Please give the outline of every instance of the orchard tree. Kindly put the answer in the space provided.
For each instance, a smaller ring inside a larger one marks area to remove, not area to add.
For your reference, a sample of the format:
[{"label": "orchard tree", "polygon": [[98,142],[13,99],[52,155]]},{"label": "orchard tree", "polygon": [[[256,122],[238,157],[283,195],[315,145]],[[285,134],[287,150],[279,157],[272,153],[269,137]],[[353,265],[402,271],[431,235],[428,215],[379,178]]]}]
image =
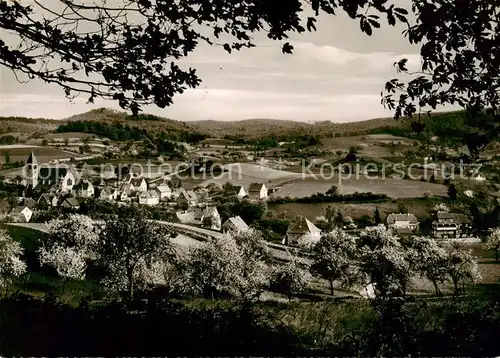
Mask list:
[{"label": "orchard tree", "polygon": [[446,281],[448,273],[448,255],[446,250],[437,243],[435,239],[424,237],[416,237],[411,239],[410,244],[410,261],[413,267],[414,271],[424,278],[430,281],[434,286],[436,295],[440,295],[439,284],[442,284]]},{"label": "orchard tree", "polygon": [[325,216],[319,216],[315,218],[315,222],[314,222],[317,227],[323,231],[327,232],[330,228],[329,224]]},{"label": "orchard tree", "polygon": [[328,231],[332,230],[335,228],[342,228],[344,221],[343,215],[337,207],[333,205],[328,205],[325,211],[325,217],[328,224],[328,228],[327,226]]},{"label": "orchard tree", "polygon": [[86,259],[81,250],[79,251],[71,247],[64,247],[56,244],[56,245],[50,248],[42,247],[39,252],[39,260],[41,265],[48,265],[56,269],[57,272],[63,280],[63,293],[64,291],[66,282],[70,279],[79,280],[85,279],[85,274],[87,267]]},{"label": "orchard tree", "polygon": [[6,230],[0,230],[0,287],[6,287],[11,281],[12,277],[18,277],[25,273],[26,269],[26,264],[21,258],[23,254],[23,250],[19,242],[13,240]]},{"label": "orchard tree", "polygon": [[408,251],[401,243],[399,238],[395,235],[383,225],[379,225],[372,227],[368,227],[361,232],[358,242],[359,252],[358,258],[359,264],[359,279],[363,285],[373,285],[375,293],[378,298],[392,298],[390,297],[405,295],[413,272]]},{"label": "orchard tree", "polygon": [[290,302],[294,295],[306,292],[310,287],[311,274],[308,271],[300,266],[295,258],[291,254],[290,256],[291,260],[287,264],[279,265],[274,271],[271,278],[271,288],[281,293],[286,294]]},{"label": "orchard tree", "polygon": [[454,244],[452,249],[448,254],[448,272],[449,278],[454,285],[455,293],[456,294],[464,293],[466,285],[476,284],[481,278],[476,258],[472,254],[472,250],[467,250],[458,244]]},{"label": "orchard tree", "polygon": [[500,228],[495,228],[495,230],[494,228],[489,236],[488,236],[486,244],[486,248],[495,252],[495,258],[497,263],[499,262],[500,254]]},{"label": "orchard tree", "polygon": [[233,237],[239,249],[241,260],[241,264],[239,273],[240,279],[237,284],[237,288],[238,296],[242,299],[251,299],[259,296],[263,290],[269,286],[269,277],[268,273],[271,260],[271,253],[267,245],[261,232],[254,229],[250,229],[243,232],[236,233]]},{"label": "orchard tree", "polygon": [[97,224],[89,217],[85,215],[75,214],[71,214],[66,217],[51,220],[47,224],[49,235],[44,238],[41,242],[41,246],[46,252],[50,252],[54,247],[69,248],[73,250],[86,259],[97,260],[98,253],[97,249],[101,227]]},{"label": "orchard tree", "polygon": [[354,260],[356,252],[356,243],[354,238],[340,229],[334,229],[333,231],[321,236],[319,242],[314,245],[312,249],[313,255],[313,262],[310,268],[312,274],[317,275],[329,282],[331,295],[334,296],[334,281],[340,280],[344,286],[349,286],[354,275]]},{"label": "orchard tree", "polygon": [[119,291],[126,291],[129,299],[133,299],[136,288],[143,289],[153,283],[146,278],[150,276],[159,276],[161,272],[157,267],[163,263],[171,263],[176,261],[177,256],[170,239],[176,234],[166,226],[145,219],[147,216],[142,209],[133,206],[121,208],[116,216],[107,220],[100,235],[99,246],[99,264],[106,272],[104,282],[110,287]]},{"label": "orchard tree", "polygon": [[205,244],[191,250],[189,257],[185,264],[185,285],[189,292],[208,298],[212,298],[221,295],[230,295],[246,301],[257,298],[260,294],[269,284],[269,278],[267,274],[270,254],[263,240],[261,233],[255,230],[249,230],[246,232],[237,234],[233,236],[227,235],[212,239]]},{"label": "orchard tree", "polygon": [[213,298],[222,295],[232,295],[235,293],[234,284],[239,279],[237,273],[240,259],[238,247],[235,241],[230,236],[226,236],[219,238],[214,238],[210,240],[205,244],[190,250],[188,260],[184,263],[185,268],[184,272],[185,278],[185,287],[187,291],[206,298]]}]

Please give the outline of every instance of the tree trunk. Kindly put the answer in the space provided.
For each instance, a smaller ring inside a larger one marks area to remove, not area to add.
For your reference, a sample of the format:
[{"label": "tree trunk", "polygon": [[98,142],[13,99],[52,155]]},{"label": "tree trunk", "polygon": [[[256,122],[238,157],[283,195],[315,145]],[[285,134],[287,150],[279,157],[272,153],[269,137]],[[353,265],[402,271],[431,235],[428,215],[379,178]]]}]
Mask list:
[{"label": "tree trunk", "polygon": [[331,280],[329,281],[330,287],[330,292],[332,296],[335,296],[334,293],[333,281]]},{"label": "tree trunk", "polygon": [[440,296],[441,294],[441,293],[437,284],[436,280],[432,280],[433,286],[434,284],[435,292],[436,296]]},{"label": "tree trunk", "polygon": [[459,287],[458,280],[453,279],[454,286],[455,290],[455,295],[459,295]]},{"label": "tree trunk", "polygon": [[134,294],[133,274],[133,269],[129,269],[127,270],[128,288],[128,297],[130,301],[132,301]]}]

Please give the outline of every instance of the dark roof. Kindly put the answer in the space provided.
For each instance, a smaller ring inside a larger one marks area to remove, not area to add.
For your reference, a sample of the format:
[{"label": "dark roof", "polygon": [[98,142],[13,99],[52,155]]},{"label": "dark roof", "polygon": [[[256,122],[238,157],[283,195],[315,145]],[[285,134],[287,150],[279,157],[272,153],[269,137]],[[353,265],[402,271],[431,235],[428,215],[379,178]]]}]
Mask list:
[{"label": "dark roof", "polygon": [[[243,187],[242,185],[229,185],[225,187],[224,192],[225,195],[230,195],[234,194],[235,195],[239,194],[239,193]],[[260,189],[256,190],[259,191],[260,191]]]},{"label": "dark roof", "polygon": [[45,193],[43,194],[42,194],[38,200],[39,203],[41,199],[47,200],[45,201],[49,202],[52,201],[56,196],[55,194],[49,193]]},{"label": "dark roof", "polygon": [[27,207],[31,209],[37,206],[35,205],[37,204],[35,200],[31,198],[24,198],[22,201],[22,205]]},{"label": "dark roof", "polygon": [[26,161],[26,164],[38,164],[37,160],[32,150],[31,150],[29,155]]},{"label": "dark roof", "polygon": [[452,213],[441,211],[437,213],[437,216],[438,220],[452,220],[458,223],[469,223],[471,222],[470,218],[466,215],[461,213]]},{"label": "dark roof", "polygon": [[179,197],[183,196],[189,201],[197,201],[198,199],[198,198],[195,192],[191,190],[189,191],[184,190],[186,189],[181,188],[180,192]]},{"label": "dark roof", "polygon": [[68,197],[70,198],[66,198],[61,205],[64,205],[66,203],[72,207],[76,207],[81,205],[80,204],[77,199],[73,197]]},{"label": "dark roof", "polygon": [[288,233],[299,234],[305,234],[317,232],[321,232],[322,231],[318,228],[310,221],[306,218],[301,216],[299,216],[290,226],[287,231]]},{"label": "dark roof", "polygon": [[156,189],[160,192],[164,193],[166,192],[170,192],[172,191],[170,187],[169,188],[168,184],[159,184],[161,185],[157,185]]},{"label": "dark roof", "polygon": [[249,187],[249,192],[260,192],[260,191],[264,185],[264,183],[251,183]]},{"label": "dark roof", "polygon": [[39,179],[42,180],[49,180],[52,182],[58,182],[67,175],[67,173],[71,171],[71,169],[66,167],[44,167],[39,170]]}]

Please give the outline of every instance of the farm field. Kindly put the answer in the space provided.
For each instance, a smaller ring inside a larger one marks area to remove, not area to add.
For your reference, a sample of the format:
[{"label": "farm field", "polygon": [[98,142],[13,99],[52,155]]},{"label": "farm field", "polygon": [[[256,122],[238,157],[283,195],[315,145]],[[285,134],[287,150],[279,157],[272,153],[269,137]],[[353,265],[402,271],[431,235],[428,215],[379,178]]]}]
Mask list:
[{"label": "farm field", "polygon": [[257,165],[245,163],[235,163],[224,166],[225,168],[231,172],[236,174],[241,173],[250,176],[269,180],[293,177],[297,175],[296,173],[288,172]]},{"label": "farm field", "polygon": [[287,176],[287,177],[276,178],[266,179],[265,176],[255,176],[247,175],[243,173],[234,173],[226,172],[212,178],[206,179],[203,178],[203,174],[198,174],[199,179],[196,179],[196,175],[192,178],[183,179],[182,183],[184,186],[185,181],[190,182],[196,182],[204,186],[213,183],[224,185],[226,182],[230,182],[235,185],[241,185],[248,189],[248,186],[252,183],[259,182],[263,182],[269,187],[279,186],[289,181],[292,177]]},{"label": "farm field", "polygon": [[7,152],[9,153],[11,162],[22,161],[24,162],[27,158],[31,151],[33,151],[39,163],[47,163],[52,160],[57,159],[68,159],[72,157],[77,158],[81,156],[78,154],[51,147],[29,146],[18,148],[2,148],[6,146],[2,146],[0,149],[0,163],[4,164],[5,162],[4,154]]},{"label": "farm field", "polygon": [[408,199],[404,200],[396,200],[378,203],[300,203],[268,204],[268,210],[273,212],[279,217],[285,215],[289,219],[293,219],[297,216],[304,216],[313,222],[319,216],[324,216],[326,208],[330,205],[333,205],[339,209],[344,216],[349,216],[356,220],[364,216],[372,216],[377,205],[383,218],[389,214],[401,212],[402,206],[415,215],[421,221],[429,218],[431,210],[436,203],[432,200],[414,199]]},{"label": "farm field", "polygon": [[291,180],[274,194],[275,197],[299,197],[310,196],[319,192],[323,193],[329,189],[332,185],[336,185],[340,194],[351,194],[355,192],[370,192],[380,194],[385,194],[392,198],[406,198],[423,197],[424,193],[430,192],[435,196],[446,196],[447,190],[444,185],[418,181],[402,180],[391,178],[371,180],[360,176],[358,179],[354,176],[347,179],[340,178],[336,175],[330,180],[318,178],[310,177]]},{"label": "farm field", "polygon": [[10,144],[8,145],[0,145],[0,150],[7,150],[16,149],[31,148],[40,147],[36,145],[22,144]]},{"label": "farm field", "polygon": [[253,164],[241,163],[235,163],[224,166],[224,168],[229,171],[217,176],[206,180],[201,184],[205,186],[211,183],[218,183],[223,184],[229,181],[236,185],[242,185],[246,187],[251,183],[256,182],[262,182],[266,183],[268,187],[276,186],[288,181],[288,180],[296,178],[301,176],[301,174],[287,171],[283,171]]},{"label": "farm field", "polygon": [[52,139],[78,139],[91,138],[93,137],[105,139],[96,135],[91,133],[73,132],[65,132],[63,133],[51,133],[43,136],[47,139],[49,140]]},{"label": "farm field", "polygon": [[416,141],[408,138],[396,136],[388,134],[369,134],[371,135],[354,136],[342,137],[330,138],[326,138],[322,140],[323,146],[328,147],[334,147],[343,149],[347,149],[352,146],[376,145],[377,144],[381,145],[394,143],[395,145],[408,146],[413,145]]}]

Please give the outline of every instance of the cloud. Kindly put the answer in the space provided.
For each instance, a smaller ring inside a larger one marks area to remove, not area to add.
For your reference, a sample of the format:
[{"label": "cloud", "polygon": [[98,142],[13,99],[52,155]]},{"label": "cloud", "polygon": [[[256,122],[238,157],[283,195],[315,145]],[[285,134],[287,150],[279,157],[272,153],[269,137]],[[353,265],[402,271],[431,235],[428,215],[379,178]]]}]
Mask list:
[{"label": "cloud", "polygon": [[[380,93],[386,80],[396,76],[392,63],[403,57],[409,58],[410,66],[418,65],[420,56],[416,54],[391,52],[363,52],[344,49],[336,46],[302,41],[291,41],[295,48],[294,55],[283,55],[277,42],[259,44],[254,48],[228,54],[218,46],[202,46],[181,63],[186,67],[190,65],[196,68],[203,82],[199,88],[188,90],[183,94],[175,97],[173,106],[165,109],[149,106],[143,111],[184,121],[209,119],[224,120],[237,120],[255,117],[276,118],[298,120],[329,120],[336,121],[359,120],[392,115],[380,105]],[[29,85],[21,85],[13,82],[10,73],[2,87],[2,115],[13,115],[58,118],[64,118],[77,113],[104,106],[118,109],[117,103],[99,100],[93,105],[88,105],[84,96],[75,100],[72,104],[65,98],[60,88],[35,81]]]},{"label": "cloud", "polygon": [[407,58],[409,66],[413,68],[420,65],[421,56],[418,54],[399,54],[391,52],[374,52],[368,53],[354,52],[328,45],[317,45],[311,42],[300,42],[295,45],[297,54],[305,59],[317,62],[321,62],[338,67],[349,67],[355,69],[357,67],[361,68],[365,71],[381,71],[390,69],[394,62],[402,58]]}]

